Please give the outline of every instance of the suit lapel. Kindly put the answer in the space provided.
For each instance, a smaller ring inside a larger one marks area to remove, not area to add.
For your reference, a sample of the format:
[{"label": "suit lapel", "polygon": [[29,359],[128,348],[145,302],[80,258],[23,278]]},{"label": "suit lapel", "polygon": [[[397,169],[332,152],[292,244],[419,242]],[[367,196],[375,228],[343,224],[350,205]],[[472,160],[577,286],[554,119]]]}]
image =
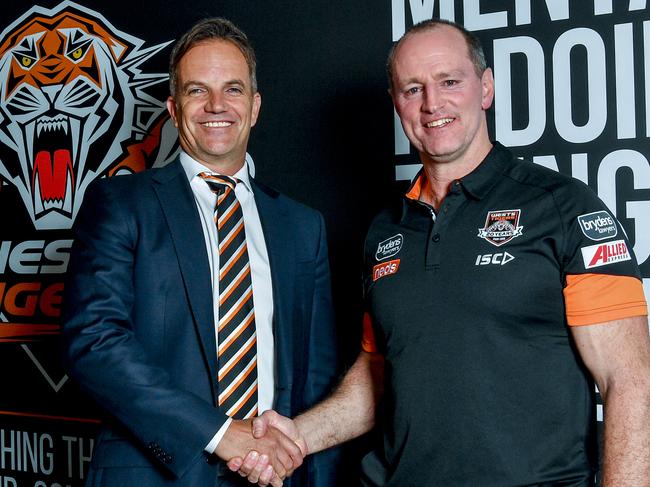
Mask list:
[{"label": "suit lapel", "polygon": [[[210,269],[205,246],[205,241],[197,209],[190,186],[178,159],[156,173],[153,177],[155,191],[159,199],[173,243],[181,272],[185,291],[203,350],[204,359],[212,377],[216,377],[216,346]],[[214,396],[215,383],[211,381]]]},{"label": "suit lapel", "polygon": [[296,343],[301,343],[300,335],[302,330],[293,318],[293,312],[295,305],[294,279],[295,267],[291,225],[286,208],[278,198],[279,194],[260,186],[251,178],[251,182],[262,226],[266,246],[268,254],[273,288],[273,325],[276,367],[276,388],[283,389],[288,387],[292,384],[296,357],[295,358]]}]

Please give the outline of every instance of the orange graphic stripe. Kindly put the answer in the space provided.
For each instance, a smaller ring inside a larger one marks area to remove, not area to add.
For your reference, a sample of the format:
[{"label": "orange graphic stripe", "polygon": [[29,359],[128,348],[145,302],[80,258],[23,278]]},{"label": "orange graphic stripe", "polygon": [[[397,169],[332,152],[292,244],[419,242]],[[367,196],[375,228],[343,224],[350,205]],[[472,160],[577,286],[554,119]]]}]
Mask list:
[{"label": "orange graphic stripe", "polygon": [[[239,361],[233,361],[228,368],[222,371],[218,374],[218,380],[222,380],[224,376],[225,377]],[[240,356],[242,356],[246,354],[256,343],[256,339],[253,339],[246,348],[241,351]]]},{"label": "orange graphic stripe", "polygon": [[19,417],[25,417],[41,419],[56,420],[87,423],[97,424],[101,424],[103,422],[99,419],[83,418],[79,418],[62,416],[50,415],[34,413],[30,413],[10,411],[4,411],[0,410],[0,415],[3,415]]},{"label": "orange graphic stripe", "polygon": [[[250,317],[244,324],[239,331],[239,332],[226,342],[219,346],[219,350],[218,354],[219,358],[229,347],[248,327],[255,317],[254,313],[251,313]],[[223,373],[225,374],[227,372],[227,371]]]},{"label": "orange graphic stripe", "polygon": [[21,337],[31,337],[43,335],[58,335],[61,331],[61,326],[52,324],[28,324],[8,323],[0,322],[0,342],[12,342],[17,341]]},{"label": "orange graphic stripe", "polygon": [[[224,397],[220,399],[220,405],[223,404],[242,383],[256,368],[255,366],[255,362],[253,362],[246,373],[232,386],[230,390]],[[257,383],[253,389],[253,390],[257,390]]]},{"label": "orange graphic stripe", "polygon": [[255,385],[249,392],[241,401],[239,405],[235,410],[231,412],[231,416],[234,417],[239,411],[247,402],[257,390],[257,384],[255,384]]}]

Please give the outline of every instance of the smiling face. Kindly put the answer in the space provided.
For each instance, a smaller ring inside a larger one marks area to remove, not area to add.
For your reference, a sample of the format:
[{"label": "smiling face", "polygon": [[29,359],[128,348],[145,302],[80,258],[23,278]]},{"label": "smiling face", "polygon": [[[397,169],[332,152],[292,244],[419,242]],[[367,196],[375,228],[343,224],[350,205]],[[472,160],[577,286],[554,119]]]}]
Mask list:
[{"label": "smiling face", "polygon": [[175,98],[170,97],[167,101],[167,108],[178,129],[180,144],[184,151],[194,159],[222,174],[231,175],[241,168],[244,163],[247,144],[251,128],[256,123],[261,102],[260,93],[253,93],[248,65],[240,50],[231,42],[219,40],[209,40],[198,44],[185,53],[178,66],[178,86]]},{"label": "smiling face", "polygon": [[396,49],[393,65],[393,87],[391,93],[395,107],[407,137],[420,154],[422,162],[447,163],[456,162],[465,167],[479,164],[491,148],[485,114],[493,99],[494,84],[491,69],[486,69],[480,77],[470,59],[466,41],[460,32],[451,26],[442,25],[429,30],[408,35]]}]

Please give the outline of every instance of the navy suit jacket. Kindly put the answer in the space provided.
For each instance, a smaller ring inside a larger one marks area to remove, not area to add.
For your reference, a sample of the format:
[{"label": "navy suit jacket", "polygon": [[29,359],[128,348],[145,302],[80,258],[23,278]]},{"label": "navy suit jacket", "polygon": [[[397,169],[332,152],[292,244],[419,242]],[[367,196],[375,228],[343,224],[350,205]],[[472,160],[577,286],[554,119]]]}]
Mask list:
[{"label": "navy suit jacket", "polygon": [[[227,417],[216,406],[216,350],[210,270],[197,207],[181,163],[177,160],[162,168],[99,180],[89,188],[74,227],[74,240],[69,267],[63,318],[64,357],[71,376],[109,413],[95,448],[89,479],[90,485],[186,486],[239,485],[240,477],[227,471],[224,463],[207,457],[203,449]],[[324,224],[321,214],[251,180],[268,251],[273,287],[276,376],[274,409],[291,417],[317,402],[332,388],[337,372],[337,355]],[[336,485],[337,452],[329,452],[308,460],[285,485],[326,487]]]}]

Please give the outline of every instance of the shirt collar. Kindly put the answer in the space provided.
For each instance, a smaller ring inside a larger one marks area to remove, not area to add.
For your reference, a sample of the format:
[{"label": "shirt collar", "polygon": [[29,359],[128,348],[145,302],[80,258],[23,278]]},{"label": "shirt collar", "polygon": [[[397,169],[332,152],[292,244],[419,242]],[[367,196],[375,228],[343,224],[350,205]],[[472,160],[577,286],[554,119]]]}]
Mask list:
[{"label": "shirt collar", "polygon": [[[195,160],[185,152],[181,150],[180,155],[180,161],[187,178],[190,182],[202,172],[206,172],[212,174],[219,174],[208,168],[199,162]],[[252,192],[249,173],[248,162],[245,160],[243,167],[232,176],[238,180],[238,183],[243,183],[249,192]]]},{"label": "shirt collar", "polygon": [[[470,173],[460,179],[461,186],[471,195],[477,199],[482,199],[488,195],[490,191],[497,183],[508,165],[512,157],[508,149],[499,143],[494,141],[493,147],[483,161]],[[427,185],[427,179],[422,168],[413,180],[405,196],[408,200],[419,200],[421,192]]]}]

